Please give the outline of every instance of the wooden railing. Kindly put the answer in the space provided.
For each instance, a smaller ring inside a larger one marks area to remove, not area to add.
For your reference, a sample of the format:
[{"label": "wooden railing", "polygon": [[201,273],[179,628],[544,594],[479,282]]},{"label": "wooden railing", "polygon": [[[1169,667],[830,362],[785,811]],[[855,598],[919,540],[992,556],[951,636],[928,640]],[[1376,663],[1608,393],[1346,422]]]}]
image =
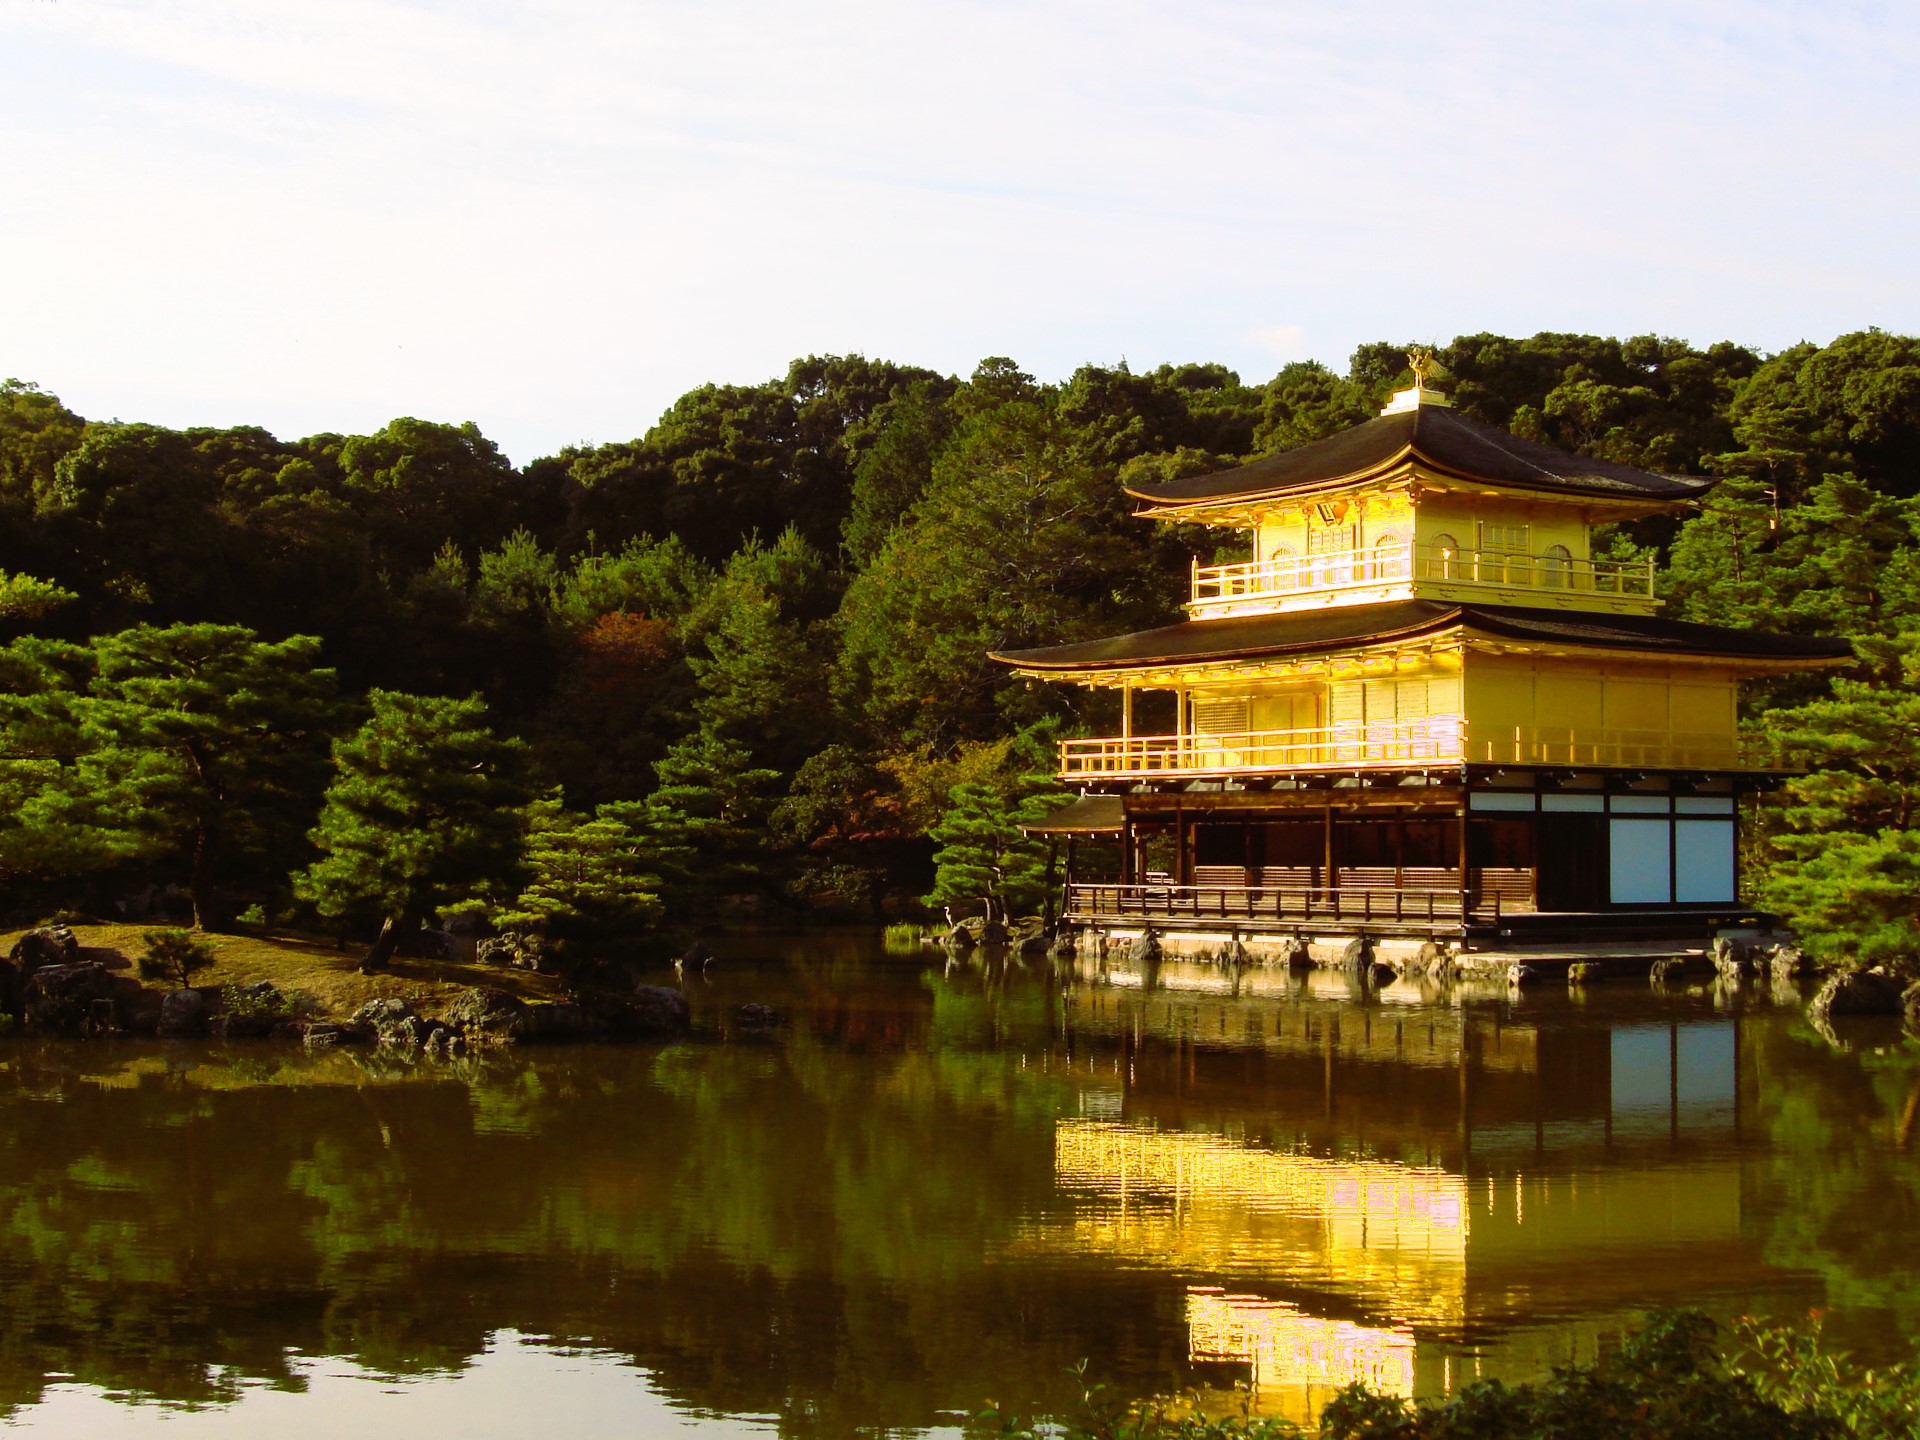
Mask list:
[{"label": "wooden railing", "polygon": [[1733,735],[1629,729],[1467,726],[1459,715],[1365,725],[1280,731],[1096,738],[1061,741],[1061,778],[1073,780],[1243,775],[1322,769],[1377,769],[1431,764],[1570,765],[1616,768],[1733,770],[1765,768]]},{"label": "wooden railing", "polygon": [[[1403,890],[1374,887],[1249,887],[1164,884],[1075,884],[1068,887],[1067,915],[1087,919],[1322,922],[1429,926],[1460,923],[1463,917],[1459,890]],[[1501,896],[1491,893],[1470,897],[1469,913],[1473,918],[1497,920],[1502,912]]]},{"label": "wooden railing", "polygon": [[1296,730],[1174,736],[1114,737],[1061,742],[1061,774],[1063,778],[1105,778],[1170,776],[1201,773],[1242,773],[1328,767],[1381,767],[1424,762],[1457,763],[1463,758],[1461,722],[1457,715],[1423,720]]},{"label": "wooden railing", "polygon": [[1192,609],[1198,614],[1251,601],[1375,589],[1421,580],[1495,588],[1630,598],[1651,604],[1656,598],[1653,559],[1629,562],[1581,559],[1552,554],[1540,555],[1403,545],[1303,555],[1217,566],[1192,565]]}]

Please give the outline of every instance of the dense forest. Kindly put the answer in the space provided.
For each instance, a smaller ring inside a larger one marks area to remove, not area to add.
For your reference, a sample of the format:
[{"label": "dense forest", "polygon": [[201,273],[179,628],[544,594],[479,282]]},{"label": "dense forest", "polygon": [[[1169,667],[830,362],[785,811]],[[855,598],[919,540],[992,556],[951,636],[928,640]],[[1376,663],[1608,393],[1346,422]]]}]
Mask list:
[{"label": "dense forest", "polygon": [[[1041,795],[1054,738],[1116,725],[1103,697],[1016,680],[986,655],[1177,619],[1192,555],[1228,554],[1235,537],[1134,520],[1123,483],[1196,474],[1312,441],[1369,418],[1406,376],[1406,346],[1382,342],[1356,350],[1346,374],[1301,362],[1256,385],[1217,365],[1086,367],[1054,386],[992,358],[964,379],[855,356],[806,358],[766,384],[694,389],[637,440],[567,450],[515,469],[475,426],[397,419],[375,434],[281,440],[258,428],[180,430],[83,418],[30,382],[0,383],[0,906],[23,921],[63,908],[110,915],[134,897],[176,897],[204,927],[269,921],[392,940],[435,914],[466,906],[549,937],[643,940],[733,903],[871,914],[998,887],[1014,902],[1033,878],[1010,818]],[[1849,956],[1878,960],[1920,947],[1920,340],[1871,331],[1767,356],[1737,345],[1565,335],[1459,337],[1434,355],[1464,413],[1583,454],[1723,480],[1694,516],[1624,527],[1608,539],[1617,554],[1656,552],[1673,616],[1851,638],[1859,657],[1850,671],[1755,690],[1747,718],[1759,743],[1814,772],[1766,802],[1747,873],[1757,892]],[[955,858],[935,886],[934,852],[943,842]]]}]

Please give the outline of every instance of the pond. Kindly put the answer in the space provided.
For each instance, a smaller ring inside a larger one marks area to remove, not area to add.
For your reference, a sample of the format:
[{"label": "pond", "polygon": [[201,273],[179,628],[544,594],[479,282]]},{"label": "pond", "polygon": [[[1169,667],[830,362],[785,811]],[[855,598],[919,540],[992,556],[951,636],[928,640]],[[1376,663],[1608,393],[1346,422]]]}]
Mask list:
[{"label": "pond", "polygon": [[[1868,1358],[1899,1356],[1920,1328],[1920,1045],[1872,1030],[1838,1048],[1807,1025],[1791,995],[1613,984],[1577,994],[1393,988],[1357,996],[1337,976],[975,962],[889,956],[866,934],[730,940],[706,975],[689,980],[697,1033],[683,1044],[526,1050],[441,1063],[240,1043],[0,1043],[0,1408],[25,1433],[320,1436],[950,1433],[990,1397],[1024,1413],[1071,1408],[1077,1363],[1121,1395],[1196,1389],[1211,1403],[1306,1417],[1349,1379],[1405,1394],[1437,1394],[1481,1374],[1523,1379],[1607,1344],[1651,1305],[1697,1304],[1720,1316],[1824,1313],[1828,1336]],[[735,1028],[746,1001],[774,1005],[788,1023],[766,1034]]]}]

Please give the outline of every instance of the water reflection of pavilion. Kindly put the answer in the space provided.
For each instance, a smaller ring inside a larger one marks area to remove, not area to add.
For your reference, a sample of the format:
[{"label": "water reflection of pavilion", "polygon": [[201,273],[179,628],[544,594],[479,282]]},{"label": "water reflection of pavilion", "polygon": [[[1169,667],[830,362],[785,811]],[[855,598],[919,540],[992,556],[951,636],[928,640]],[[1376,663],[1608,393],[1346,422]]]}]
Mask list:
[{"label": "water reflection of pavilion", "polygon": [[1055,1129],[1055,1181],[1072,1201],[1071,1217],[1034,1229],[1022,1243],[1184,1278],[1191,1359],[1226,1363],[1256,1390],[1261,1408],[1308,1418],[1335,1388],[1358,1379],[1392,1394],[1439,1394],[1486,1366],[1511,1375],[1584,1355],[1648,1304],[1691,1302],[1760,1263],[1744,1223],[1738,1149],[1743,1078],[1735,1019],[1643,1009],[1596,1020],[1566,1006],[1526,1019],[1501,1006],[1353,1005],[1319,1001],[1309,989],[1260,998],[1084,987],[1067,1000],[1075,1036],[1119,1050],[1110,1083]]}]

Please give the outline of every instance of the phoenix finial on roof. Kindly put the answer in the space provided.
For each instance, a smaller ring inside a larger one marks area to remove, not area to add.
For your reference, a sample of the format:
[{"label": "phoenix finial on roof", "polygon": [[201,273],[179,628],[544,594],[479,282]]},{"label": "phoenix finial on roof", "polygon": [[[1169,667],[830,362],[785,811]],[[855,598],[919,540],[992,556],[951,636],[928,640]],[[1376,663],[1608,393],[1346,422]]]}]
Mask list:
[{"label": "phoenix finial on roof", "polygon": [[1415,390],[1426,390],[1431,378],[1434,363],[1430,351],[1418,347],[1407,352],[1409,367],[1412,373]]}]

